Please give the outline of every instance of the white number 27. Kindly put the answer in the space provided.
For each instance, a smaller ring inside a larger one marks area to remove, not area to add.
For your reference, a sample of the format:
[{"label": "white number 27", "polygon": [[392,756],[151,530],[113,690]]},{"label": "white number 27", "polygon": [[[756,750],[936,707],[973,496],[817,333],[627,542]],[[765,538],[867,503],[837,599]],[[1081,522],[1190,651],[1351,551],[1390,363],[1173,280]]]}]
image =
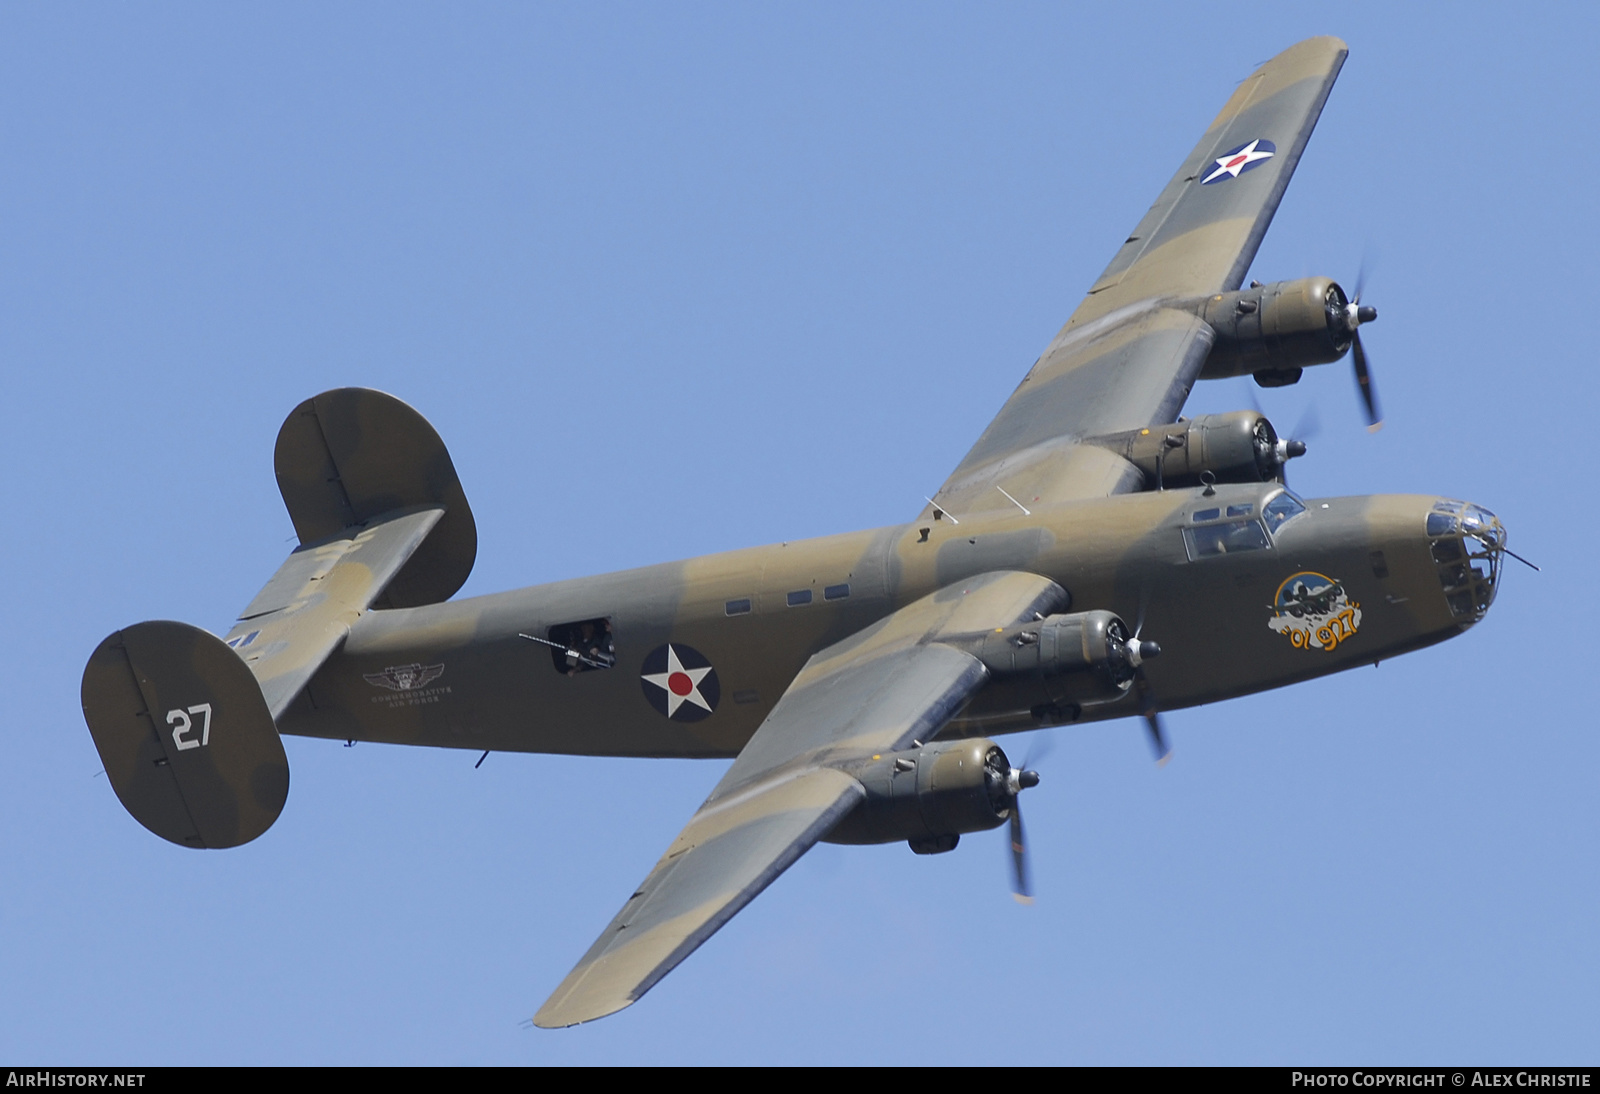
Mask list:
[{"label": "white number 27", "polygon": [[[203,746],[209,743],[209,732],[212,715],[211,703],[203,703],[183,709],[175,709],[168,712],[166,716],[167,723],[173,727],[172,736],[177,749],[181,751]],[[201,715],[200,740],[186,739],[184,735],[192,731],[193,727],[190,715]]]}]

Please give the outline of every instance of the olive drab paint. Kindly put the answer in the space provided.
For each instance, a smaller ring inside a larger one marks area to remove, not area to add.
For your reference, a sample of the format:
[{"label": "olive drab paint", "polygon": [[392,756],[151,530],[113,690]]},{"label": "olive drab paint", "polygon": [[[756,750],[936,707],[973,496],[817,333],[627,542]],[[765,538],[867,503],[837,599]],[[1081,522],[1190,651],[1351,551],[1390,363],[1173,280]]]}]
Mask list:
[{"label": "olive drab paint", "polygon": [[1297,382],[1303,370],[1350,356],[1374,421],[1376,405],[1357,328],[1377,315],[1325,277],[1240,287],[1347,55],[1342,41],[1318,37],[1291,47],[1243,81],[1073,313],[950,476],[911,522],[743,550],[454,601],[477,553],[476,523],[444,442],[420,414],[393,396],[353,387],[323,393],[293,409],[278,435],[274,468],[301,543],[221,639],[180,623],[145,623],[115,631],[93,654],[82,678],[83,711],[116,793],[140,824],[185,847],[230,847],[262,835],[285,806],[289,772],[279,733],[464,749],[610,756],[734,758],[728,772],[533,1020],[558,1027],[602,1017],[636,1001],[815,843],[907,841],[919,854],[951,851],[963,833],[1011,824],[1017,897],[1028,897],[1019,797],[1039,776],[1013,768],[992,736],[1142,715],[1164,759],[1161,714],[1373,663],[1456,636],[1484,617],[1497,591],[1507,532],[1491,512],[1461,500],[1407,495],[1302,499],[1286,488],[1284,466],[1306,450],[1257,412],[1178,417],[1196,380],[1249,373],[1265,386]]}]

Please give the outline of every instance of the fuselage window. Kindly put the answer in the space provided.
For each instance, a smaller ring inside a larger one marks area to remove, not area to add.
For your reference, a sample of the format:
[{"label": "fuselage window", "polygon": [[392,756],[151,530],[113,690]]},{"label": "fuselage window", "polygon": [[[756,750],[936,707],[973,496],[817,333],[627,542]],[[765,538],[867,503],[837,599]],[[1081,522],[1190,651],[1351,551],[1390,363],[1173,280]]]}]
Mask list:
[{"label": "fuselage window", "polygon": [[846,598],[850,595],[850,585],[847,583],[833,585],[827,586],[824,591],[825,600],[831,601]]},{"label": "fuselage window", "polygon": [[1292,494],[1285,492],[1279,494],[1266,504],[1262,512],[1269,530],[1274,533],[1288,520],[1305,511],[1305,506]]},{"label": "fuselage window", "polygon": [[549,645],[556,670],[569,676],[584,672],[613,668],[616,661],[612,624],[608,618],[598,618],[551,626],[545,644]]},{"label": "fuselage window", "polygon": [[1193,516],[1193,520],[1197,522],[1204,522],[1219,519],[1221,514],[1219,508],[1211,508],[1204,510],[1196,511]]},{"label": "fuselage window", "polygon": [[1247,517],[1251,515],[1253,511],[1253,504],[1249,503],[1244,504],[1228,505],[1226,515],[1230,518],[1243,517]]},{"label": "fuselage window", "polygon": [[810,604],[813,598],[812,591],[808,589],[789,592],[786,599],[788,607],[796,607]]},{"label": "fuselage window", "polygon": [[1256,521],[1237,521],[1183,529],[1190,559],[1194,559],[1262,549],[1268,546],[1269,541],[1265,530]]},{"label": "fuselage window", "polygon": [[729,616],[748,614],[752,611],[752,600],[748,598],[740,598],[727,601],[725,605],[725,614]]}]

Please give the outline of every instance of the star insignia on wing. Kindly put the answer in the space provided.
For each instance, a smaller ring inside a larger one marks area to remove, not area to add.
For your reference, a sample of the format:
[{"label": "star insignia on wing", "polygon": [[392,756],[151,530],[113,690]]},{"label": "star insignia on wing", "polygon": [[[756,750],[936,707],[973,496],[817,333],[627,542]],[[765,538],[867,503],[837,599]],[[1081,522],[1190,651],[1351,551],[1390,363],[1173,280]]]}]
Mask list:
[{"label": "star insignia on wing", "polygon": [[1202,181],[1203,186],[1226,178],[1236,178],[1241,173],[1274,156],[1276,151],[1275,145],[1270,141],[1258,138],[1225,154],[1214,161],[1215,167]]}]

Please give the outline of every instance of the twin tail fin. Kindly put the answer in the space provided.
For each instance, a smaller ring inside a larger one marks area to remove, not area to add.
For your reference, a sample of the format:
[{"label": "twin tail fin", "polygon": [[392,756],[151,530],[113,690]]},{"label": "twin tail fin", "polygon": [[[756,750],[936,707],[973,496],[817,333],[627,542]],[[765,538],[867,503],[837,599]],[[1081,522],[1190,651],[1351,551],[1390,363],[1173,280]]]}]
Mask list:
[{"label": "twin tail fin", "polygon": [[429,422],[402,401],[374,390],[348,388],[327,392],[297,406],[280,429],[275,454],[276,479],[301,542],[222,640],[188,623],[150,621],[116,631],[99,645],[85,669],[81,693],[84,715],[114,790],[133,817],[156,834],[185,847],[222,848],[250,842],[274,823],[286,800],[290,773],[275,721],[343,642],[352,624],[368,609],[408,607],[441,601],[456,593],[470,573],[476,554],[476,525],[448,452]]}]

